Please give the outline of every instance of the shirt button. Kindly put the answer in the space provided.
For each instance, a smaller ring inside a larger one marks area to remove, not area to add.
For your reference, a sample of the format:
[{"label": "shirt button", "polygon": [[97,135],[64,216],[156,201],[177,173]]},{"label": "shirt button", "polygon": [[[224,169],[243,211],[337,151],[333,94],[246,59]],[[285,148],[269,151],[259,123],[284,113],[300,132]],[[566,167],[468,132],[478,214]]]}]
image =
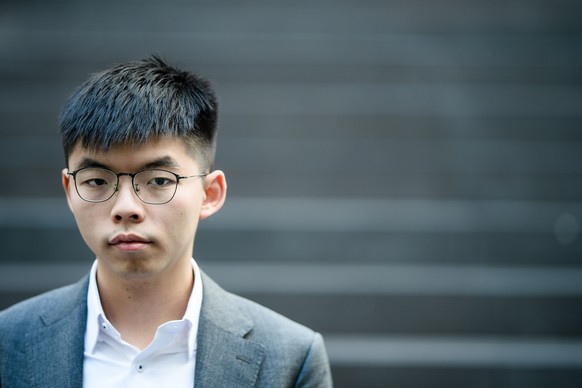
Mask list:
[{"label": "shirt button", "polygon": [[105,330],[107,329],[107,324],[105,323],[102,324],[102,329]]},{"label": "shirt button", "polygon": [[142,372],[144,371],[144,366],[142,364],[138,364],[136,367],[137,371],[141,373]]}]

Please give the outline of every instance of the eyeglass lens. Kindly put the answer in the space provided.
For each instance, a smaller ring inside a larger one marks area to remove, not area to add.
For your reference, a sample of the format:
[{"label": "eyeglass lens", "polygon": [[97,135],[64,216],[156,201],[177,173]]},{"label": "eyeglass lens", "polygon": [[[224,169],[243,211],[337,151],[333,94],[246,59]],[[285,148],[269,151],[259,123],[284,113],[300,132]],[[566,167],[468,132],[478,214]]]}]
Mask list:
[{"label": "eyeglass lens", "polygon": [[[133,188],[138,197],[143,201],[149,203],[159,204],[167,202],[171,200],[176,192],[178,180],[174,174],[168,171],[151,169],[139,172],[133,178]],[[113,172],[105,169],[95,168],[87,168],[77,171],[75,178],[75,182],[77,191],[81,198],[87,201],[96,202],[105,201],[112,197],[117,189],[118,181],[118,176]]]}]

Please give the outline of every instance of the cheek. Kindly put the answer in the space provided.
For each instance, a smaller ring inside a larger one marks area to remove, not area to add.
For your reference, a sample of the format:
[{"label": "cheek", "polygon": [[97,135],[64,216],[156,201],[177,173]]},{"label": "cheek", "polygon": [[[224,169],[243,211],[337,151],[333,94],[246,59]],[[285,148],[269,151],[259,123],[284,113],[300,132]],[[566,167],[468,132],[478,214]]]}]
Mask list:
[{"label": "cheek", "polygon": [[103,227],[104,224],[95,212],[83,211],[79,210],[75,212],[75,219],[81,236],[89,248],[96,254],[98,254],[104,234]]},{"label": "cheek", "polygon": [[180,233],[184,233],[189,235],[194,234],[197,228],[199,219],[200,210],[192,206],[189,208],[183,207],[175,216],[175,226],[180,228]]},{"label": "cheek", "polygon": [[98,229],[103,225],[102,216],[98,215],[93,212],[88,212],[84,213],[76,213],[81,215],[75,216],[79,228],[88,233],[94,232]]},{"label": "cheek", "polygon": [[195,209],[184,206],[179,206],[174,211],[170,211],[163,215],[164,220],[164,224],[168,226],[172,230],[181,231],[185,229],[190,229],[192,225],[196,223],[196,213]]},{"label": "cheek", "polygon": [[83,229],[87,227],[91,224],[98,224],[97,219],[97,214],[90,208],[85,207],[78,203],[73,202],[72,207],[73,214],[77,223],[79,227]]},{"label": "cheek", "polygon": [[176,222],[176,225],[180,225],[181,228],[190,230],[195,229],[198,223],[198,212],[189,209],[187,210],[183,210],[178,213],[175,218]]},{"label": "cheek", "polygon": [[201,205],[202,200],[196,196],[183,196],[185,197],[176,198],[171,202],[175,201],[174,214],[175,217],[180,219],[180,222],[197,222],[201,209],[202,203]]},{"label": "cheek", "polygon": [[102,226],[106,224],[104,218],[109,218],[109,212],[107,207],[94,204],[88,204],[85,202],[80,203],[76,201],[72,201],[72,207],[73,215],[82,234],[86,235],[95,234]]}]

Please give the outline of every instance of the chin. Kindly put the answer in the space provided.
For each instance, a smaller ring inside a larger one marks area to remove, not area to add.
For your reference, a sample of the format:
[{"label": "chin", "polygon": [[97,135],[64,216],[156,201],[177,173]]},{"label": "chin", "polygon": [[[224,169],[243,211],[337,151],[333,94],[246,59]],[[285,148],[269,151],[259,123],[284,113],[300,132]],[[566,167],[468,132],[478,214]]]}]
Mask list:
[{"label": "chin", "polygon": [[152,260],[140,255],[122,255],[125,257],[118,258],[112,263],[108,265],[114,273],[115,273],[120,277],[129,279],[132,278],[139,278],[144,279],[155,275],[161,272],[159,265]]}]

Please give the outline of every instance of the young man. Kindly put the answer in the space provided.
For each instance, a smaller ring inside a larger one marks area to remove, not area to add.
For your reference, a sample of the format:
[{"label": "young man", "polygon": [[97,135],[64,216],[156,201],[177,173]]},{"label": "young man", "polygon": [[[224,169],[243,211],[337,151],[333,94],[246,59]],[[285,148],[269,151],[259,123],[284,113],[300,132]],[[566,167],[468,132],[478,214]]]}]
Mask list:
[{"label": "young man", "polygon": [[170,67],[158,57],[147,60],[123,64],[93,76],[73,94],[63,109],[60,125],[67,165],[61,176],[68,203],[84,240],[97,257],[89,275],[76,284],[53,291],[16,305],[0,313],[0,386],[4,388],[25,387],[327,387],[332,385],[329,365],[322,336],[254,303],[224,291],[199,269],[192,256],[198,222],[217,212],[224,204],[227,187],[224,172],[213,169],[218,104],[210,84],[202,78]]}]

